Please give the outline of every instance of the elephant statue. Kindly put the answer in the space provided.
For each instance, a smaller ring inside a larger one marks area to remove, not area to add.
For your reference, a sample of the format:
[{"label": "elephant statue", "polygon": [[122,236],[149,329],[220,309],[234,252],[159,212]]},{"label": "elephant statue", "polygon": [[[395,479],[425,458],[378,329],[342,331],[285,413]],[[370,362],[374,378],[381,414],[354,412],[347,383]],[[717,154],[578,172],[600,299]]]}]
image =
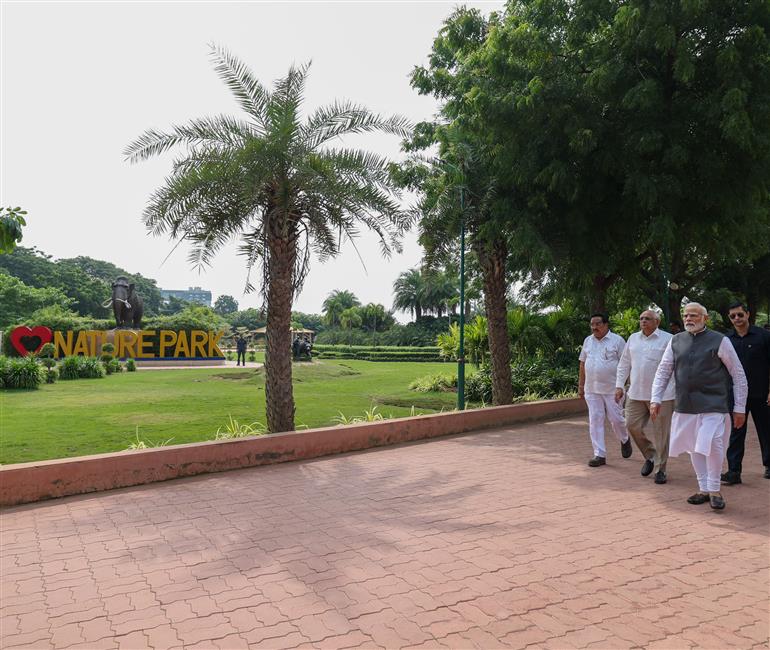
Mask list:
[{"label": "elephant statue", "polygon": [[112,305],[117,328],[128,328],[141,329],[141,323],[143,315],[143,299],[135,292],[135,283],[129,283],[127,278],[120,276],[112,283],[112,295],[111,299],[102,304],[105,307]]}]

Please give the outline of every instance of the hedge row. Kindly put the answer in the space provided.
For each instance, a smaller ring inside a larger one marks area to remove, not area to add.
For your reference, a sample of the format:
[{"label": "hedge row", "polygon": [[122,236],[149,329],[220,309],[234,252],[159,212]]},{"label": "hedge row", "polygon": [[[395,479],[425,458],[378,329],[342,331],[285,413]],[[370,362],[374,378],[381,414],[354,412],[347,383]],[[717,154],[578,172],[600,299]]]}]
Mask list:
[{"label": "hedge row", "polygon": [[424,353],[429,352],[438,356],[441,350],[436,346],[371,346],[315,344],[313,347],[314,352],[344,352],[348,353],[361,352],[375,352]]},{"label": "hedge row", "polygon": [[315,348],[312,356],[322,359],[352,359],[370,361],[413,362],[439,362],[443,360],[437,352],[403,352],[375,350],[367,351],[330,351],[318,352]]}]

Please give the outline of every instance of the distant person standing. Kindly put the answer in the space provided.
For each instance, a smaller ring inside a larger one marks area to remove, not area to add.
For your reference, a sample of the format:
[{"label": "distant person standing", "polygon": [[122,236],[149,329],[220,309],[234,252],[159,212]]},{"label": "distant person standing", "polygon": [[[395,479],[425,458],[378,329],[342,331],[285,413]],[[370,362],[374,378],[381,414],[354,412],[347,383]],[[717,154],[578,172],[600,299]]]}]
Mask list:
[{"label": "distant person standing", "polygon": [[245,367],[246,359],[247,341],[242,335],[237,338],[236,342],[237,360],[236,366],[241,365]]},{"label": "distant person standing", "polygon": [[580,364],[578,393],[587,403],[589,414],[589,429],[594,455],[588,462],[589,467],[598,467],[606,464],[605,433],[605,417],[609,420],[615,434],[621,443],[621,453],[623,458],[629,458],[632,453],[631,441],[624,421],[620,404],[614,400],[617,369],[625,344],[624,339],[610,331],[608,315],[603,313],[594,313],[590,319],[591,334],[585,339],[579,358]]},{"label": "distant person standing", "polygon": [[683,323],[679,320],[672,320],[669,325],[669,332],[672,334],[677,334],[683,331]]},{"label": "distant person standing", "polygon": [[734,348],[726,337],[706,327],[708,316],[707,309],[698,303],[690,302],[684,309],[685,332],[674,335],[666,348],[656,373],[652,388],[650,414],[654,422],[660,414],[664,395],[672,375],[676,380],[674,414],[672,419],[669,455],[675,456],[688,452],[698,481],[699,491],[688,498],[687,502],[696,506],[710,501],[711,509],[720,510],[726,506],[720,491],[720,475],[730,428],[730,400],[728,394],[731,377],[733,385],[733,419],[737,428],[744,424],[747,385],[743,369]]},{"label": "distant person standing", "polygon": [[652,424],[652,442],[648,439],[644,431],[650,420],[649,410],[652,387],[658,365],[669,342],[672,338],[671,334],[659,328],[660,320],[658,313],[652,310],[645,310],[640,315],[640,331],[633,333],[626,344],[617,369],[615,400],[620,404],[624,395],[624,388],[630,374],[630,385],[626,396],[625,413],[627,428],[645,460],[640,473],[644,478],[655,471],[655,484],[664,484],[667,480],[666,469],[668,454],[671,421],[674,405],[674,382],[670,383],[662,397],[660,417]]},{"label": "distant person standing", "polygon": [[764,478],[770,479],[770,332],[757,326],[750,325],[749,317],[750,313],[744,304],[737,302],[730,305],[728,313],[734,329],[728,336],[735,349],[747,378],[748,386],[748,395],[746,403],[746,420],[741,427],[732,427],[727,455],[728,471],[721,475],[721,482],[729,485],[740,484],[748,421],[748,414],[751,413],[759,440],[764,471]]}]

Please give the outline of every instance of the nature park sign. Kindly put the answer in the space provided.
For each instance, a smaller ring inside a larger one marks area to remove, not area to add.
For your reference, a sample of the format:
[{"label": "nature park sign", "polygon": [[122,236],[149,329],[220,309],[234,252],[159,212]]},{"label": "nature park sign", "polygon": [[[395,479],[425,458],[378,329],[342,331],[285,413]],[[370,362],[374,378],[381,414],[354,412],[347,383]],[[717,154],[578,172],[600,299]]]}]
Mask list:
[{"label": "nature park sign", "polygon": [[54,357],[75,356],[98,356],[104,344],[111,342],[115,348],[113,354],[116,358],[157,359],[221,360],[225,357],[218,344],[226,332],[218,332],[198,330],[114,330],[53,331],[47,327],[39,326],[34,327],[20,326],[10,332],[10,342],[22,357],[38,352],[44,344],[52,342],[55,348]]}]

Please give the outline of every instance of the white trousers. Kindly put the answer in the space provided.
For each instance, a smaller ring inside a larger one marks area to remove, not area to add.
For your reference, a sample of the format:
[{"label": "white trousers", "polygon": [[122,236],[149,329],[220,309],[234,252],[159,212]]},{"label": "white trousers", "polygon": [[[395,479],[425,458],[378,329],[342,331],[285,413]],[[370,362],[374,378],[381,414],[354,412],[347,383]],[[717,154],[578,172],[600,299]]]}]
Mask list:
[{"label": "white trousers", "polygon": [[585,400],[587,404],[589,413],[589,429],[594,455],[599,457],[606,458],[605,437],[605,417],[608,419],[615,434],[620,442],[626,442],[630,437],[623,417],[621,405],[615,402],[614,394],[585,393]]},{"label": "white trousers", "polygon": [[720,492],[720,475],[725,454],[724,443],[724,438],[721,436],[716,436],[712,439],[710,453],[706,455],[696,452],[690,452],[691,461],[697,477],[700,492],[704,493],[709,492]]}]

